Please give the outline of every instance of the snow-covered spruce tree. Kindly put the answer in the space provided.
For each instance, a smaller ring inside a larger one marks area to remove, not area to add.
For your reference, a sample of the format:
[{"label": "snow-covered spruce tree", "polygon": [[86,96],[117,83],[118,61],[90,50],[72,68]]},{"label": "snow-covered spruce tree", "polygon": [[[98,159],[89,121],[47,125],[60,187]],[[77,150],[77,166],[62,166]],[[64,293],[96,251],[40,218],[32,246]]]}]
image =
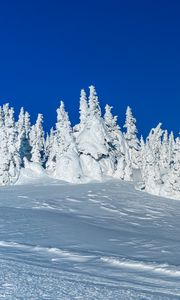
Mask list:
[{"label": "snow-covered spruce tree", "polygon": [[111,111],[113,107],[108,105],[108,103],[105,107],[105,112],[104,117],[105,123],[108,128],[110,133],[113,133],[117,128],[117,116],[113,116]]},{"label": "snow-covered spruce tree", "polygon": [[90,91],[89,96],[89,113],[91,117],[96,116],[96,115],[100,117],[101,117],[101,111],[98,98],[95,88],[92,84],[89,88]]},{"label": "snow-covered spruce tree", "polygon": [[129,181],[131,171],[129,169],[128,163],[125,162],[128,151],[127,148],[127,144],[117,124],[117,117],[112,117],[110,106],[106,106],[106,110],[104,118],[102,118],[100,109],[99,102],[96,91],[94,86],[90,86],[90,91],[88,105],[89,109],[84,128],[77,136],[77,142],[80,155],[81,162],[83,169],[84,173],[88,176],[96,179],[100,179],[104,176],[115,176],[119,178],[125,179],[125,176]]},{"label": "snow-covered spruce tree", "polygon": [[36,122],[36,124],[31,127],[30,136],[30,144],[32,148],[31,151],[31,161],[35,163],[39,163],[40,165],[44,166],[45,157],[45,153],[44,144],[45,143],[44,138],[43,121],[43,115],[39,113]]},{"label": "snow-covered spruce tree", "polygon": [[21,142],[21,138],[23,135],[25,130],[24,126],[24,122],[25,114],[24,109],[25,108],[21,107],[18,120],[16,124],[17,134],[18,139],[17,142],[17,146],[19,150]]},{"label": "snow-covered spruce tree", "polygon": [[131,180],[132,176],[132,172],[130,162],[129,155],[129,151],[127,143],[122,133],[118,124],[117,123],[117,116],[113,116],[111,112],[112,108],[111,106],[107,105],[105,107],[104,121],[111,139],[110,144],[113,150],[110,154],[114,153],[111,155],[114,161],[114,155],[115,157],[115,168],[114,177],[127,180]]},{"label": "snow-covered spruce tree", "polygon": [[79,124],[75,125],[73,128],[74,137],[75,135],[76,137],[81,130],[82,130],[86,123],[88,117],[89,111],[87,99],[86,93],[84,89],[81,89],[80,96],[79,114],[80,121]]},{"label": "snow-covered spruce tree", "polygon": [[12,184],[16,182],[19,176],[20,168],[20,161],[19,154],[17,148],[17,135],[14,118],[14,112],[13,108],[9,108],[9,104],[5,104],[0,110],[0,158],[1,156],[0,165],[0,183],[1,185],[5,185]]},{"label": "snow-covered spruce tree", "polygon": [[126,128],[126,133],[124,134],[129,147],[129,152],[131,163],[133,168],[138,169],[140,166],[140,145],[139,140],[137,136],[136,120],[133,116],[131,108],[128,105],[126,112],[126,118],[124,128]]},{"label": "snow-covered spruce tree", "polygon": [[1,106],[0,108],[0,159],[0,185],[4,185],[9,184],[9,176],[8,172],[9,168],[8,149],[7,142],[7,138],[5,130],[4,116],[4,112]]},{"label": "snow-covered spruce tree", "polygon": [[104,120],[101,116],[101,111],[96,91],[94,86],[90,86],[90,92],[88,102],[88,114],[86,118],[83,129],[78,133],[76,140],[80,157],[81,163],[83,170],[84,174],[88,177],[96,179],[101,179],[105,175],[112,175],[114,172],[114,168],[115,160],[112,156],[113,146],[112,148],[111,138],[108,132],[107,126],[105,124]]},{"label": "snow-covered spruce tree", "polygon": [[141,134],[140,141],[140,162],[139,167],[140,165],[140,171],[142,169],[144,160],[145,160],[145,142],[143,137]]},{"label": "snow-covered spruce tree", "polygon": [[72,182],[80,182],[83,176],[81,166],[77,149],[71,126],[69,119],[68,114],[65,110],[63,102],[61,100],[60,106],[57,110],[57,117],[56,130],[54,136],[53,142],[53,146],[51,147],[50,152],[49,158],[47,162],[47,167],[50,173],[52,173],[55,178],[64,180]]},{"label": "snow-covered spruce tree", "polygon": [[25,130],[26,138],[28,138],[29,140],[29,136],[31,129],[31,127],[30,116],[28,112],[25,112],[24,121]]},{"label": "snow-covered spruce tree", "polygon": [[174,197],[173,196],[178,198],[180,195],[180,139],[179,137],[174,141],[173,146],[173,154],[172,156],[170,168],[168,173],[167,173],[164,190],[165,194],[165,195]]},{"label": "snow-covered spruce tree", "polygon": [[160,157],[161,139],[163,132],[161,128],[161,123],[159,123],[156,128],[152,129],[149,134],[146,140],[145,148],[144,149],[144,153],[141,171],[142,175],[142,179],[144,182],[146,191],[150,192],[150,193],[159,194],[160,192],[161,186],[163,182],[162,180],[161,173]]},{"label": "snow-covered spruce tree", "polygon": [[87,99],[86,93],[84,89],[81,90],[80,101],[80,105],[79,109],[80,115],[80,125],[79,123],[80,128],[78,129],[82,130],[84,127],[87,121],[88,116],[89,112],[88,104]]},{"label": "snow-covered spruce tree", "polygon": [[164,175],[166,175],[170,168],[170,163],[171,159],[169,159],[169,147],[168,134],[167,130],[165,130],[162,137],[162,141],[160,149],[160,164],[162,177]]},{"label": "snow-covered spruce tree", "polygon": [[174,155],[173,159],[174,163],[173,164],[173,169],[172,167],[173,171],[172,173],[173,179],[173,190],[176,192],[180,192],[180,137],[178,137],[177,139],[176,137],[174,148]]},{"label": "snow-covered spruce tree", "polygon": [[16,122],[17,134],[17,146],[19,153],[21,161],[21,166],[24,166],[24,158],[26,158],[29,162],[31,158],[31,149],[29,137],[30,129],[30,119],[29,114],[24,112],[24,108],[22,107],[20,111],[19,117],[17,123]]},{"label": "snow-covered spruce tree", "polygon": [[172,130],[169,136],[169,140],[168,155],[168,160],[170,165],[173,164],[174,150],[175,143],[173,131],[172,133]]},{"label": "snow-covered spruce tree", "polygon": [[47,133],[47,135],[45,141],[45,163],[47,167],[47,164],[48,160],[51,161],[50,154],[51,156],[54,142],[54,131],[53,126],[50,130],[50,134]]}]

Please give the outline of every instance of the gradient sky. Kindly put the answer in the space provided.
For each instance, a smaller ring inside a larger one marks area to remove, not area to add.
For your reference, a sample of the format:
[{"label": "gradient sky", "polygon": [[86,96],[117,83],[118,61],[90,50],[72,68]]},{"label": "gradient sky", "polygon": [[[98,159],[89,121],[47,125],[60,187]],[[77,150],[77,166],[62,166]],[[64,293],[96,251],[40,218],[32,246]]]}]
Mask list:
[{"label": "gradient sky", "polygon": [[119,124],[123,125],[126,106],[130,104],[137,120],[138,131],[144,135],[161,120],[163,127],[173,131],[177,134],[180,130],[180,10],[180,1],[168,0],[140,0],[108,0],[68,0],[35,0],[27,1],[13,0],[1,0],[0,5],[0,104],[8,102],[18,111],[22,105],[29,111],[34,121],[38,112],[43,112],[45,120],[45,130],[49,129],[54,124],[56,117],[56,109],[61,98],[64,102],[73,124],[78,121],[79,92],[81,88],[87,88],[92,84],[96,86],[102,108],[107,102],[114,107],[114,113],[119,115]]}]

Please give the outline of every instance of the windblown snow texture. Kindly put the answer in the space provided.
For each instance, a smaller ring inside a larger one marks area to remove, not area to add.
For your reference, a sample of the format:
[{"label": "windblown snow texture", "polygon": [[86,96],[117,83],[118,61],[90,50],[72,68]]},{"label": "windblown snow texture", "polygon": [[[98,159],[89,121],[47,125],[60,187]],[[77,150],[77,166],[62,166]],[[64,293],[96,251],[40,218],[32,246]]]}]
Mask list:
[{"label": "windblown snow texture", "polygon": [[180,299],[180,255],[179,251],[180,237],[180,203],[176,200],[162,198],[143,193],[135,190],[132,183],[116,180],[112,180],[101,183],[93,183],[74,185],[40,176],[41,170],[39,168],[39,176],[33,182],[33,176],[29,172],[29,184],[0,187],[0,299],[13,300],[26,299],[39,300],[46,299],[50,300],[59,299],[63,300],[88,299],[148,300],[161,300]]}]

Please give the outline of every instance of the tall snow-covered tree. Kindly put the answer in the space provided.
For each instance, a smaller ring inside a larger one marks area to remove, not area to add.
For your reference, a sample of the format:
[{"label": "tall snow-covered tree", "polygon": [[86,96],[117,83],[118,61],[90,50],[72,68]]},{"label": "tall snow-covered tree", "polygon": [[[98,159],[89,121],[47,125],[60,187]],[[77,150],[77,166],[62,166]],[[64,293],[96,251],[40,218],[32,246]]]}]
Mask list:
[{"label": "tall snow-covered tree", "polygon": [[113,116],[111,111],[112,107],[106,104],[105,109],[104,120],[108,130],[108,132],[111,138],[110,142],[113,150],[113,154],[115,155],[115,162],[116,160],[115,167],[115,171],[114,176],[118,178],[127,180],[131,180],[132,176],[132,172],[129,157],[129,151],[127,143],[122,133],[118,124],[117,123],[117,116]]},{"label": "tall snow-covered tree", "polygon": [[43,121],[43,116],[42,114],[38,114],[37,120],[35,125],[32,126],[30,134],[30,141],[32,149],[31,152],[31,161],[34,162],[41,164],[43,167],[45,156],[44,142],[44,138]]},{"label": "tall snow-covered tree", "polygon": [[24,109],[25,108],[21,107],[18,120],[16,124],[17,131],[18,137],[18,149],[21,141],[21,135],[22,137],[25,131],[25,125],[24,127],[25,119],[25,114]]},{"label": "tall snow-covered tree", "polygon": [[54,142],[54,131],[53,126],[50,130],[50,134],[47,134],[45,142],[45,150],[46,162],[46,164],[48,160],[50,156],[50,155],[52,152],[52,150]]},{"label": "tall snow-covered tree", "polygon": [[101,109],[100,109],[98,97],[94,86],[92,85],[88,88],[90,89],[89,98],[88,105],[89,103],[89,113],[92,118],[95,115],[101,116]]},{"label": "tall snow-covered tree", "polygon": [[71,125],[68,114],[65,110],[64,103],[65,102],[61,101],[60,106],[57,110],[57,114],[56,133],[57,151],[58,156],[59,155],[60,155],[67,150],[73,140],[72,130]]},{"label": "tall snow-covered tree", "polygon": [[[21,161],[21,166],[24,166],[24,158],[26,158],[29,162],[31,158],[31,148],[29,139],[30,125],[29,114],[26,112],[24,112],[24,108],[22,107],[20,111],[19,117],[16,125],[17,131],[17,146],[19,153]],[[27,130],[27,123],[29,128]],[[28,119],[28,123],[27,121]]]},{"label": "tall snow-covered tree", "polygon": [[79,114],[79,118],[80,120],[79,124],[75,125],[73,128],[74,136],[77,136],[80,131],[82,130],[85,125],[87,121],[87,119],[89,115],[89,110],[87,98],[86,93],[84,89],[81,89],[80,96]]},{"label": "tall snow-covered tree", "polygon": [[20,168],[20,160],[18,151],[17,146],[17,133],[15,125],[14,116],[14,112],[13,108],[10,108],[8,104],[5,104],[1,110],[0,123],[1,123],[0,134],[1,138],[0,139],[0,158],[1,156],[0,165],[0,182],[2,185],[11,184],[15,183],[17,180],[19,176]]},{"label": "tall snow-covered tree", "polygon": [[24,122],[25,130],[26,138],[30,139],[29,138],[29,136],[31,129],[31,127],[30,116],[28,112],[25,112],[24,118]]},{"label": "tall snow-covered tree", "polygon": [[162,142],[160,148],[160,162],[161,170],[162,174],[167,173],[170,167],[169,150],[168,134],[167,130],[165,130],[162,137]]},{"label": "tall snow-covered tree", "polygon": [[0,185],[4,185],[9,184],[9,178],[8,171],[9,167],[8,150],[7,139],[5,129],[4,115],[4,111],[2,107],[0,107],[0,159]]},{"label": "tall snow-covered tree", "polygon": [[113,132],[115,128],[116,129],[117,127],[117,116],[113,116],[111,111],[113,107],[108,105],[108,103],[105,107],[105,110],[104,119],[106,126],[109,128],[109,132]]},{"label": "tall snow-covered tree", "polygon": [[161,128],[161,123],[159,123],[156,128],[152,129],[149,134],[146,140],[146,142],[144,154],[144,159],[141,170],[142,174],[142,178],[145,184],[145,189],[148,191],[154,190],[154,193],[158,194],[159,192],[160,185],[162,184],[161,169],[160,162],[160,156],[161,140],[163,132]]},{"label": "tall snow-covered tree", "polygon": [[172,131],[171,132],[169,136],[169,141],[168,154],[168,158],[170,166],[172,163],[173,165],[173,159],[174,153],[173,155],[175,142],[174,137],[174,135]]},{"label": "tall snow-covered tree", "polygon": [[81,180],[82,176],[83,176],[79,159],[79,157],[73,134],[71,125],[68,114],[65,110],[64,103],[65,102],[61,101],[60,106],[57,110],[57,118],[56,129],[51,150],[47,164],[48,170],[53,173],[56,178],[64,180],[77,182],[77,181]]},{"label": "tall snow-covered tree", "polygon": [[101,110],[99,104],[98,98],[94,85],[89,87],[90,90],[88,104],[89,110],[88,108],[89,113],[87,119],[83,128],[79,133],[76,138],[80,159],[84,174],[88,177],[91,177],[97,179],[101,179],[104,174],[109,175],[113,173],[114,169],[113,162],[110,158],[111,152],[110,136],[109,134],[103,118],[101,116]]},{"label": "tall snow-covered tree", "polygon": [[167,175],[165,185],[165,191],[170,195],[180,196],[180,139],[179,137],[174,141],[173,146],[173,154],[170,169],[168,174]]},{"label": "tall snow-covered tree", "polygon": [[80,109],[79,107],[80,115],[80,128],[82,129],[84,126],[86,124],[89,112],[88,104],[87,99],[86,93],[84,89],[81,90],[80,101]]},{"label": "tall snow-covered tree", "polygon": [[139,168],[140,160],[140,147],[139,140],[137,136],[136,120],[133,116],[131,108],[128,105],[126,112],[126,119],[124,127],[126,130],[125,137],[129,147],[129,151],[131,163],[133,168]]}]

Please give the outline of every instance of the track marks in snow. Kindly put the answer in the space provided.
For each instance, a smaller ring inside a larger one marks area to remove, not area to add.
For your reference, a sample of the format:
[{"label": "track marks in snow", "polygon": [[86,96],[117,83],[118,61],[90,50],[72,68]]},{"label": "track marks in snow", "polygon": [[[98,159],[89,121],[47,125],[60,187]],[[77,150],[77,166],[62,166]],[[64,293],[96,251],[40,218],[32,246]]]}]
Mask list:
[{"label": "track marks in snow", "polygon": [[20,195],[16,197],[24,199],[29,199],[29,197],[24,195]]},{"label": "track marks in snow", "polygon": [[32,252],[44,255],[49,255],[53,258],[50,259],[53,261],[57,261],[61,259],[65,259],[70,261],[79,262],[86,262],[91,259],[95,257],[91,255],[82,255],[78,253],[74,252],[71,252],[63,249],[52,247],[44,247],[36,245],[30,245],[22,244],[14,242],[0,241],[0,247],[9,248],[16,250],[19,250],[25,252],[25,251],[29,252],[33,253]]},{"label": "track marks in snow", "polygon": [[[126,269],[130,269],[139,272],[149,272],[158,273],[165,276],[176,277],[180,278],[180,267],[175,266],[166,264],[161,264],[146,262],[131,260],[123,258],[120,259],[115,257],[103,256],[96,255],[92,253],[88,255],[73,251],[70,251],[63,249],[52,247],[44,247],[36,245],[29,245],[6,241],[0,241],[0,247],[9,248],[16,250],[19,250],[25,252],[37,253],[43,255],[50,256],[51,261],[59,261],[63,259],[74,262],[85,263],[89,262],[91,260],[106,263],[112,267]],[[111,242],[117,242],[117,239],[110,239]],[[152,245],[147,245],[150,246]]]},{"label": "track marks in snow", "polygon": [[102,209],[112,213],[118,213],[120,212],[116,209],[110,207],[104,206],[102,204],[101,209]]},{"label": "track marks in snow", "polygon": [[66,200],[71,202],[80,203],[81,201],[80,200],[68,197],[66,197]]},{"label": "track marks in snow", "polygon": [[113,267],[122,268],[126,268],[135,270],[138,272],[147,272],[145,271],[159,273],[165,276],[167,275],[168,276],[176,277],[180,278],[180,268],[178,268],[175,266],[170,266],[167,264],[147,263],[139,261],[130,260],[126,259],[121,259],[110,257],[101,257],[101,260],[106,263],[112,266]]}]

